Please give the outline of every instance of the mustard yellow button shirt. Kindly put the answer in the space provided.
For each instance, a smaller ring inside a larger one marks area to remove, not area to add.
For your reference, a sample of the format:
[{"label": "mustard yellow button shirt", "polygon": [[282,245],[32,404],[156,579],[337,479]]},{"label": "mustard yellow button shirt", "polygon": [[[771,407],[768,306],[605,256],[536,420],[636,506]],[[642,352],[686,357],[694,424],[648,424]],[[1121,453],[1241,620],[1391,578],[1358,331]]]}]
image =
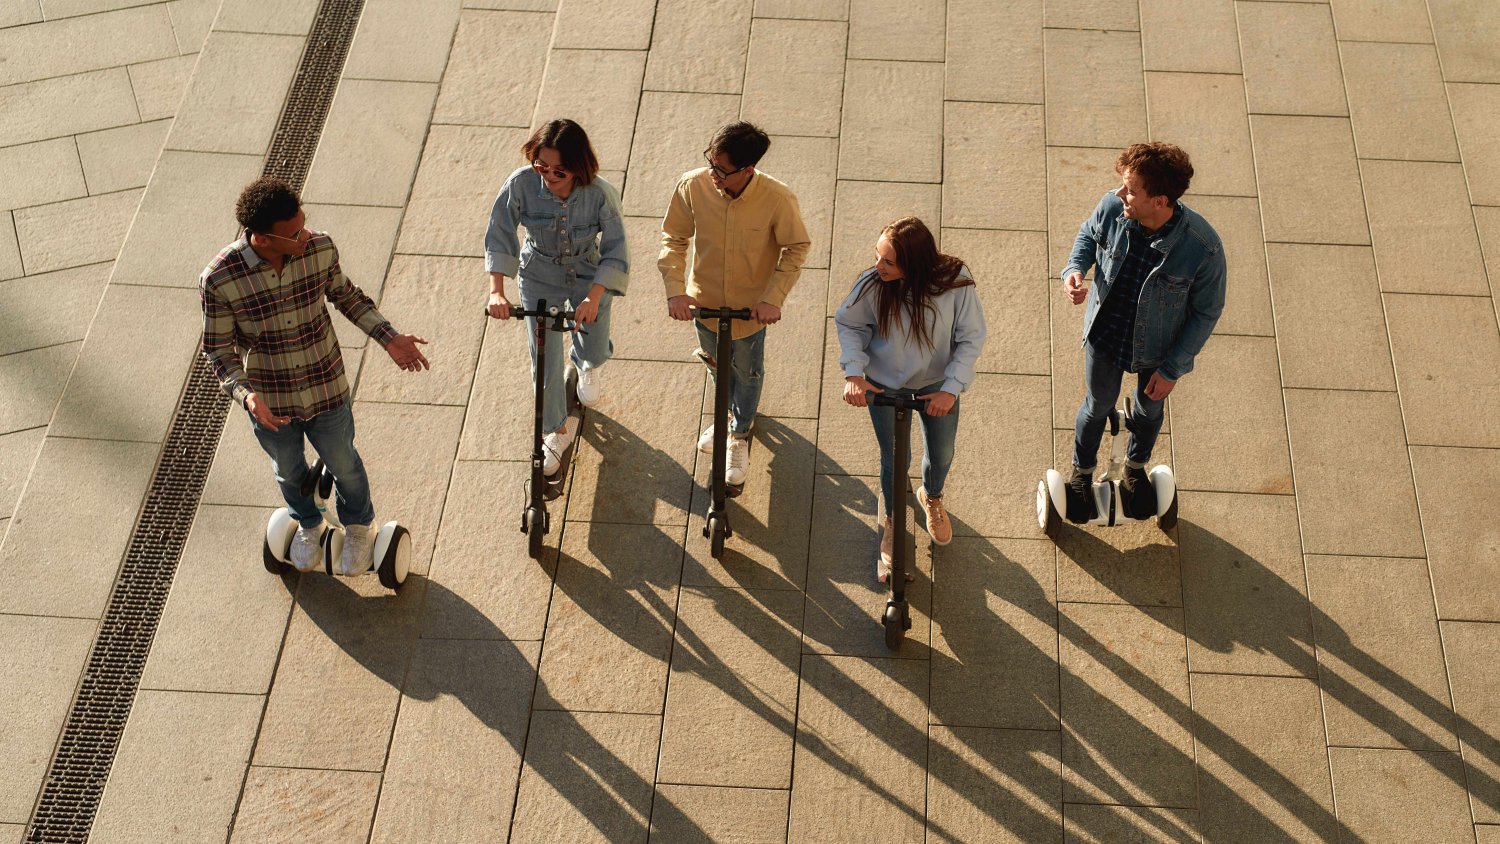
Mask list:
[{"label": "mustard yellow button shirt", "polygon": [[[781,307],[797,281],[811,244],[796,197],[785,184],[758,170],[740,195],[734,199],[713,185],[708,167],[688,171],[679,181],[662,224],[662,247],[658,262],[668,298],[689,294],[705,308],[748,308],[762,301]],[[746,321],[733,322],[734,340],[752,335],[765,326]],[[690,242],[694,253],[690,268],[687,261]]]}]

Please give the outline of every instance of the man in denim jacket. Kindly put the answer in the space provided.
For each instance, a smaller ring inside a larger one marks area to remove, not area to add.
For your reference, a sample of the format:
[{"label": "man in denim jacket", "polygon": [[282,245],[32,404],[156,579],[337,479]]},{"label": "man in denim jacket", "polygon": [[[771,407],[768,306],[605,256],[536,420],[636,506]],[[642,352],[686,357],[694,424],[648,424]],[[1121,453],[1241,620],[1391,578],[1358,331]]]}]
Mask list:
[{"label": "man in denim jacket", "polygon": [[[1204,218],[1178,200],[1188,187],[1194,170],[1186,153],[1174,145],[1155,142],[1128,146],[1115,161],[1122,185],[1102,198],[1092,215],[1082,223],[1066,267],[1062,271],[1063,291],[1075,305],[1087,301],[1083,329],[1087,394],[1076,416],[1073,473],[1067,484],[1066,518],[1079,524],[1094,517],[1090,486],[1106,420],[1119,395],[1124,372],[1137,373],[1134,407],[1126,423],[1130,432],[1125,474],[1121,484],[1126,515],[1143,519],[1155,513],[1155,497],[1145,470],[1162,424],[1165,400],[1179,379],[1192,370],[1195,357],[1213,331],[1225,302],[1226,264],[1221,239]],[[1084,275],[1097,264],[1093,288],[1085,287]]]}]

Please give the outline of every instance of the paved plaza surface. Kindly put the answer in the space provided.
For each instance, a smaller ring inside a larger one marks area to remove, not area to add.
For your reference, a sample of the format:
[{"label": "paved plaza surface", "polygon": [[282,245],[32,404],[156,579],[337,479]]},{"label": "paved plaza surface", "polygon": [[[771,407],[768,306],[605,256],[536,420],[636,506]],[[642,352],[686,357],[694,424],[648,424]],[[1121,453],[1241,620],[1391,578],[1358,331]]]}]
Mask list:
[{"label": "paved plaza surface", "polygon": [[[271,577],[259,562],[263,522],[280,498],[242,412],[231,409],[93,826],[92,842],[923,841],[1500,842],[1500,538],[1492,494],[1500,466],[1500,4],[1481,0],[367,0],[303,192],[310,224],[338,240],[345,268],[401,330],[428,337],[432,371],[411,376],[337,316],[379,519],[401,518],[415,537],[413,577],[394,595],[372,578]],[[233,234],[233,197],[260,172],[318,4],[310,0],[0,0],[0,576],[0,844],[23,840],[188,372],[197,364],[199,270]],[[1066,464],[1081,386],[1080,317],[1055,280],[1080,221],[1113,185],[1117,150],[1146,138],[1182,144],[1198,170],[1186,201],[1219,229],[1228,250],[1228,303],[1215,335],[1174,393],[1155,457],[1178,473],[1181,522],[1039,533],[1034,488],[1045,467]],[[529,127],[565,115],[585,125],[623,202],[632,258],[630,295],[616,301],[607,403],[591,411],[543,560],[530,559],[518,529],[532,422],[523,327],[484,319],[483,225]],[[882,642],[883,588],[874,580],[877,452],[866,414],[843,404],[832,313],[870,257],[882,224],[915,212],[975,271],[991,335],[966,395],[948,501],[958,538],[938,549],[917,529],[910,636],[894,654]],[[660,219],[678,174],[695,166],[714,127],[743,117],[774,136],[762,168],[796,190],[814,243],[805,270],[768,342],[768,377],[745,494],[730,505],[736,535],[715,561],[702,534],[708,461],[693,446],[711,405],[690,326],[668,320],[656,260]]]}]

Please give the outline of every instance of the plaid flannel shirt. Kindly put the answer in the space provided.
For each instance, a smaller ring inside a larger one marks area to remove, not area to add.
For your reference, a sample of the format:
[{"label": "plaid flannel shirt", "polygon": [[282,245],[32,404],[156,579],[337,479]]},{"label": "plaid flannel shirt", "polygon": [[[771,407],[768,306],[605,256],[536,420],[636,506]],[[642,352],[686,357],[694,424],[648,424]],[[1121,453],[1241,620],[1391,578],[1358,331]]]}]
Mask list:
[{"label": "plaid flannel shirt", "polygon": [[204,319],[201,348],[226,393],[242,405],[252,392],[275,414],[304,420],[348,402],[349,388],[338,343],[323,298],[333,303],[348,319],[383,346],[398,334],[369,298],[342,273],[336,246],[326,233],[314,232],[301,256],[285,260],[280,275],[249,246],[247,234],[222,250],[201,274],[199,287]]}]

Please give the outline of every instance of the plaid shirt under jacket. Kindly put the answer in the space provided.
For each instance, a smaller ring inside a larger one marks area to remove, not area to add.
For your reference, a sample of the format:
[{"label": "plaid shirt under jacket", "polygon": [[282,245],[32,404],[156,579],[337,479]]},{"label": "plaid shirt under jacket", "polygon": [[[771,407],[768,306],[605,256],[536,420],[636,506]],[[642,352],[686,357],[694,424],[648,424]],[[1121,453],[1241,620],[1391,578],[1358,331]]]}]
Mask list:
[{"label": "plaid shirt under jacket", "polygon": [[286,259],[280,275],[249,246],[247,234],[223,249],[203,271],[199,284],[204,320],[201,348],[225,392],[243,406],[248,395],[254,392],[274,414],[304,420],[347,403],[349,390],[339,347],[323,297],[333,303],[348,319],[383,346],[398,334],[369,298],[342,273],[336,246],[326,233],[313,232],[301,257]]},{"label": "plaid shirt under jacket", "polygon": [[1123,372],[1134,372],[1135,332],[1139,300],[1146,278],[1165,258],[1149,244],[1167,236],[1181,218],[1180,212],[1175,212],[1162,228],[1147,236],[1137,220],[1126,220],[1127,252],[1122,259],[1113,284],[1095,320],[1089,340],[1097,352],[1102,354]]}]

